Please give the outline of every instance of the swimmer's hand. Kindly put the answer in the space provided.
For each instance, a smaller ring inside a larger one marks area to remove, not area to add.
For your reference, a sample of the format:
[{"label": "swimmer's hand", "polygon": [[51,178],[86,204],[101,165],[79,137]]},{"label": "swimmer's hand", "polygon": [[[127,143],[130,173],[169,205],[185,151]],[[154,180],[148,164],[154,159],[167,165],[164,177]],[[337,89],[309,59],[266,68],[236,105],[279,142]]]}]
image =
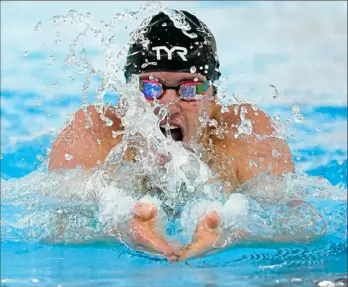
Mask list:
[{"label": "swimmer's hand", "polygon": [[[202,217],[197,225],[193,239],[191,243],[185,248],[177,252],[178,260],[180,261],[190,259],[204,255],[207,253],[211,253],[220,249],[226,246],[221,246],[217,243],[221,235],[219,226],[220,224],[220,218],[217,212],[213,211]],[[249,234],[246,231],[238,230],[229,235],[229,244],[235,244],[242,240],[246,236]]]},{"label": "swimmer's hand", "polygon": [[166,257],[170,261],[177,261],[177,257],[175,254],[174,250],[162,236],[156,233],[155,228],[155,222],[157,214],[157,208],[151,204],[139,202],[135,204],[133,212],[134,215],[130,222],[129,226],[131,239],[134,244],[149,250],[151,252],[157,253]]}]

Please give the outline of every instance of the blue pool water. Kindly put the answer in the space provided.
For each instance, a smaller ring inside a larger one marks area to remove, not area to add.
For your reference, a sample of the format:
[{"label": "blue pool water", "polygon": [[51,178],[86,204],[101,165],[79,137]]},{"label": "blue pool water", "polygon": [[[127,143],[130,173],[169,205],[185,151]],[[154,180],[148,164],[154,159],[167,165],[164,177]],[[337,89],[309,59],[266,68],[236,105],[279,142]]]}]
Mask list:
[{"label": "blue pool water", "polygon": [[[318,282],[325,280],[333,281],[347,277],[347,253],[346,228],[347,204],[346,200],[335,200],[328,196],[309,200],[322,214],[327,222],[330,231],[325,237],[317,239],[310,243],[254,244],[242,244],[231,247],[218,253],[185,262],[169,263],[165,260],[129,250],[127,247],[118,242],[102,240],[92,242],[60,244],[27,239],[27,230],[2,224],[1,257],[1,286],[314,286]],[[327,179],[331,186],[335,186],[346,192],[347,182],[347,166],[346,151],[342,145],[337,148],[324,147],[325,134],[332,132],[337,123],[347,120],[346,108],[339,109],[327,107],[314,110],[307,114],[303,112],[306,119],[318,120],[325,119],[325,123],[332,123],[331,129],[318,131],[303,124],[295,128],[302,133],[302,138],[289,139],[297,169],[301,169],[313,178],[321,176]],[[45,135],[29,145],[21,147],[14,153],[4,154],[1,163],[3,181],[16,180],[30,175],[39,166],[34,156],[49,145],[50,137]],[[2,221],[20,214],[21,207],[4,202],[1,207]],[[298,143],[314,136],[318,138],[318,146],[309,148]],[[285,115],[289,109],[285,107],[265,109],[271,114],[281,111]],[[28,164],[19,165],[24,162]]]}]

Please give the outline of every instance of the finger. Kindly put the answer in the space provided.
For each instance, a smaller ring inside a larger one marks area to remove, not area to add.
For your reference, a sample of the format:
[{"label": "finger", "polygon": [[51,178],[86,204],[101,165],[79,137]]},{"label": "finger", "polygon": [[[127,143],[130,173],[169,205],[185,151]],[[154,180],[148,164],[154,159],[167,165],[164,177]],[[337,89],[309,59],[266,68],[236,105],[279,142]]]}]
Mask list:
[{"label": "finger", "polygon": [[194,242],[188,246],[186,250],[182,251],[179,253],[177,254],[179,255],[178,260],[181,261],[198,257],[205,254],[213,249],[213,244],[206,244],[199,242]]},{"label": "finger", "polygon": [[174,255],[167,257],[168,261],[173,262],[177,262],[179,260],[178,256]]},{"label": "finger", "polygon": [[216,229],[218,226],[220,222],[220,218],[217,213],[218,212],[214,211],[209,213],[200,221],[202,222],[204,221],[209,229]]},{"label": "finger", "polygon": [[142,241],[142,245],[152,250],[153,251],[163,255],[169,258],[170,257],[175,256],[173,248],[162,238],[161,237],[154,234],[152,235],[148,235],[146,239]]},{"label": "finger", "polygon": [[181,250],[177,253],[179,257],[179,260],[184,260],[190,258],[196,257],[204,254],[214,249],[216,240],[219,238],[219,233],[218,229],[220,221],[220,219],[217,212],[214,211],[209,213],[200,220],[197,226],[193,241],[185,250]]},{"label": "finger", "polygon": [[133,222],[133,226],[134,226],[131,231],[131,235],[133,240],[136,244],[140,245],[148,249],[153,252],[159,253],[169,257],[170,256],[174,255],[174,251],[172,247],[159,235],[151,228],[148,226],[144,226],[140,225],[135,222]]},{"label": "finger", "polygon": [[175,254],[179,260],[180,260],[180,259],[185,257],[186,249],[187,248],[183,248],[175,252]]},{"label": "finger", "polygon": [[151,204],[147,203],[144,203],[138,202],[134,205],[133,211],[134,215],[135,215],[143,220],[149,220],[153,218],[157,215],[157,208]]}]

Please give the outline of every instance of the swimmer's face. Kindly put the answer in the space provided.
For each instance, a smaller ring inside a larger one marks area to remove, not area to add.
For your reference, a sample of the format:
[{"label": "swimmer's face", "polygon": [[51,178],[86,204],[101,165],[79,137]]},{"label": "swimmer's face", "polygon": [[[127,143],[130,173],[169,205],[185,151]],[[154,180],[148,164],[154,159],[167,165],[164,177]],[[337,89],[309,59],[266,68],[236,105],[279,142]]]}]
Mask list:
[{"label": "swimmer's face", "polygon": [[[187,142],[193,139],[199,140],[198,139],[204,129],[199,119],[203,117],[206,119],[211,116],[214,103],[213,92],[213,87],[211,86],[207,91],[202,99],[195,101],[188,101],[180,100],[177,90],[170,89],[166,90],[161,98],[157,102],[160,107],[167,107],[168,117],[161,122],[162,126],[161,130],[165,134],[164,124],[168,121],[171,126],[171,134],[174,140],[179,141]],[[205,82],[207,79],[203,76],[199,74],[187,73],[165,72],[154,72],[150,73],[144,73],[139,75],[140,79],[145,80],[149,79],[158,81],[166,86],[173,87],[179,86],[181,84],[187,82]],[[150,100],[146,100],[153,105],[154,105],[154,101]],[[155,113],[158,114],[159,108],[155,109]]]}]

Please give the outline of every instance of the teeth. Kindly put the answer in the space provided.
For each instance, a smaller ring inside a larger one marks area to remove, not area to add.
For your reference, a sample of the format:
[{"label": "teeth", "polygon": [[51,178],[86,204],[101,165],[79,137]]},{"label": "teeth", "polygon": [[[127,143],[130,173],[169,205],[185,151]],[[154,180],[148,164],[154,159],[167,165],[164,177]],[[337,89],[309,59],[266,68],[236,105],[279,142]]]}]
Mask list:
[{"label": "teeth", "polygon": [[[178,126],[170,125],[169,126],[170,129],[175,129],[180,128]],[[165,125],[160,125],[160,127],[165,129],[168,127]]]}]

